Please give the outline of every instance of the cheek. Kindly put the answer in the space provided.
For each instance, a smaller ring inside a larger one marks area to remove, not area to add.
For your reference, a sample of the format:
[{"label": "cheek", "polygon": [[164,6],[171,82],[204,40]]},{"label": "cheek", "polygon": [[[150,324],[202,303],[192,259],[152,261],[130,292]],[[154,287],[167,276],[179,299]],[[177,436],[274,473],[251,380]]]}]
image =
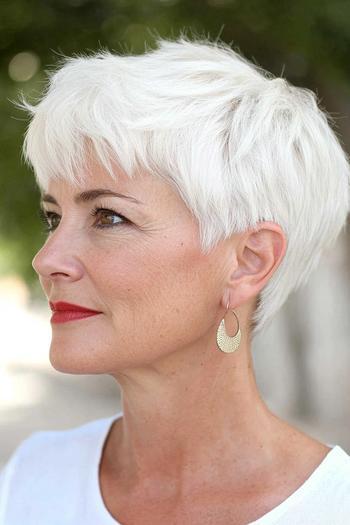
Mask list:
[{"label": "cheek", "polygon": [[112,313],[122,306],[135,311],[171,309],[171,314],[184,307],[184,303],[188,302],[194,292],[198,298],[199,288],[204,288],[202,274],[205,268],[203,255],[189,243],[185,244],[181,239],[165,238],[147,243],[143,243],[114,246],[104,252],[103,258],[99,257],[89,258],[89,273],[96,291],[100,295],[100,299]]}]

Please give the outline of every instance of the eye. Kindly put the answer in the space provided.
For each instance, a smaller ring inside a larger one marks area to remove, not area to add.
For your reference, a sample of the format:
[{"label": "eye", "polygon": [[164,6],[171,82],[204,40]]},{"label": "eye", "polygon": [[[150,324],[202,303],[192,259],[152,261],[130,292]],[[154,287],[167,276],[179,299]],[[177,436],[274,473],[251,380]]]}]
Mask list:
[{"label": "eye", "polygon": [[97,220],[94,224],[94,227],[102,229],[116,226],[121,225],[126,222],[131,222],[128,219],[113,210],[104,208],[97,207],[92,210],[91,215],[97,218]]},{"label": "eye", "polygon": [[55,213],[41,209],[39,211],[39,216],[42,221],[44,225],[45,229],[46,232],[50,232],[56,229],[60,221],[61,216]]},{"label": "eye", "polygon": [[[91,211],[91,216],[98,218],[93,225],[96,228],[102,229],[111,227],[115,227],[130,222],[127,218],[113,210],[97,207]],[[47,233],[54,231],[58,226],[60,222],[61,216],[54,212],[41,209],[39,211],[39,216],[44,225],[45,229]]]}]

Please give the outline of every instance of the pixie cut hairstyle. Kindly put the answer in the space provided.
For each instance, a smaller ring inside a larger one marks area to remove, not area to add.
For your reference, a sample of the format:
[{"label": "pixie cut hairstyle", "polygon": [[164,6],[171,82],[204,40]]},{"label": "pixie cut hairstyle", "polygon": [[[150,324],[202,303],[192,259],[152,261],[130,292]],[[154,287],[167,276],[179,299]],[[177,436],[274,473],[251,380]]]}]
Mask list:
[{"label": "pixie cut hairstyle", "polygon": [[350,169],[348,159],[331,126],[329,116],[319,108],[316,95],[308,89],[295,87],[283,78],[278,78],[249,61],[224,43],[182,37],[174,41],[158,38],[155,48],[142,55],[119,55],[104,49],[89,55],[82,54],[72,57],[64,57],[54,71],[49,72],[46,90],[34,106],[22,98],[18,105],[30,113],[30,121],[24,139],[23,152],[25,161],[33,167],[39,187],[45,191],[51,179],[64,179],[74,184],[81,183],[87,158],[87,147],[92,148],[97,159],[113,179],[117,180],[116,163],[127,176],[133,177],[139,169],[169,182],[179,194],[199,224],[201,250],[206,254],[221,240],[249,229],[255,229],[258,221],[274,221],[282,227],[287,239],[287,252],[280,265],[258,297],[258,305],[252,317],[252,337],[267,324],[282,305],[290,293],[306,281],[325,250],[331,246],[346,223],[349,206]]}]

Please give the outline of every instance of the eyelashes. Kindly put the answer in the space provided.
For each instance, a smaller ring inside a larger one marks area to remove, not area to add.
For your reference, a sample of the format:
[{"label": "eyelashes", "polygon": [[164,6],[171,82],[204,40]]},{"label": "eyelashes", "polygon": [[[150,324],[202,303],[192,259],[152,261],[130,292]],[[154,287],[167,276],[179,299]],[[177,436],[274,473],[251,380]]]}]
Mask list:
[{"label": "eyelashes", "polygon": [[[90,213],[91,216],[96,219],[92,225],[93,228],[99,229],[114,228],[131,222],[128,219],[114,210],[97,206],[96,205]],[[40,207],[39,213],[39,217],[43,224],[45,232],[48,233],[53,232],[57,228],[59,224],[61,219],[60,215],[54,212],[45,210]],[[119,219],[116,221],[115,219]]]},{"label": "eyelashes", "polygon": [[60,217],[59,215],[53,212],[46,211],[42,209],[39,209],[38,215],[44,226],[44,230],[47,234],[48,233],[54,230],[57,226],[58,225],[54,225],[52,221],[54,221],[56,217]]},{"label": "eyelashes", "polygon": [[113,210],[112,209],[104,208],[96,206],[91,212],[92,217],[98,217],[102,220],[109,220],[107,219],[113,217],[117,217],[122,220],[121,221],[109,223],[107,222],[100,224],[95,224],[94,227],[101,229],[102,229],[110,227],[115,227],[126,222],[130,222],[127,218]]}]

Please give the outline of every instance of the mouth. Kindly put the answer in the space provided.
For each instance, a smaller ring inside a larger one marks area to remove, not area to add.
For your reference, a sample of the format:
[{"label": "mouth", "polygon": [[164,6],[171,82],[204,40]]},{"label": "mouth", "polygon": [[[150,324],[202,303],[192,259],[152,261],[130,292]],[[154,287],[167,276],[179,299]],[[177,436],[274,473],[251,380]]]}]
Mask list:
[{"label": "mouth", "polygon": [[58,302],[49,302],[50,307],[53,313],[51,319],[51,323],[62,323],[79,320],[98,315],[102,313],[102,312],[94,310],[78,305],[70,303],[60,301]]}]

